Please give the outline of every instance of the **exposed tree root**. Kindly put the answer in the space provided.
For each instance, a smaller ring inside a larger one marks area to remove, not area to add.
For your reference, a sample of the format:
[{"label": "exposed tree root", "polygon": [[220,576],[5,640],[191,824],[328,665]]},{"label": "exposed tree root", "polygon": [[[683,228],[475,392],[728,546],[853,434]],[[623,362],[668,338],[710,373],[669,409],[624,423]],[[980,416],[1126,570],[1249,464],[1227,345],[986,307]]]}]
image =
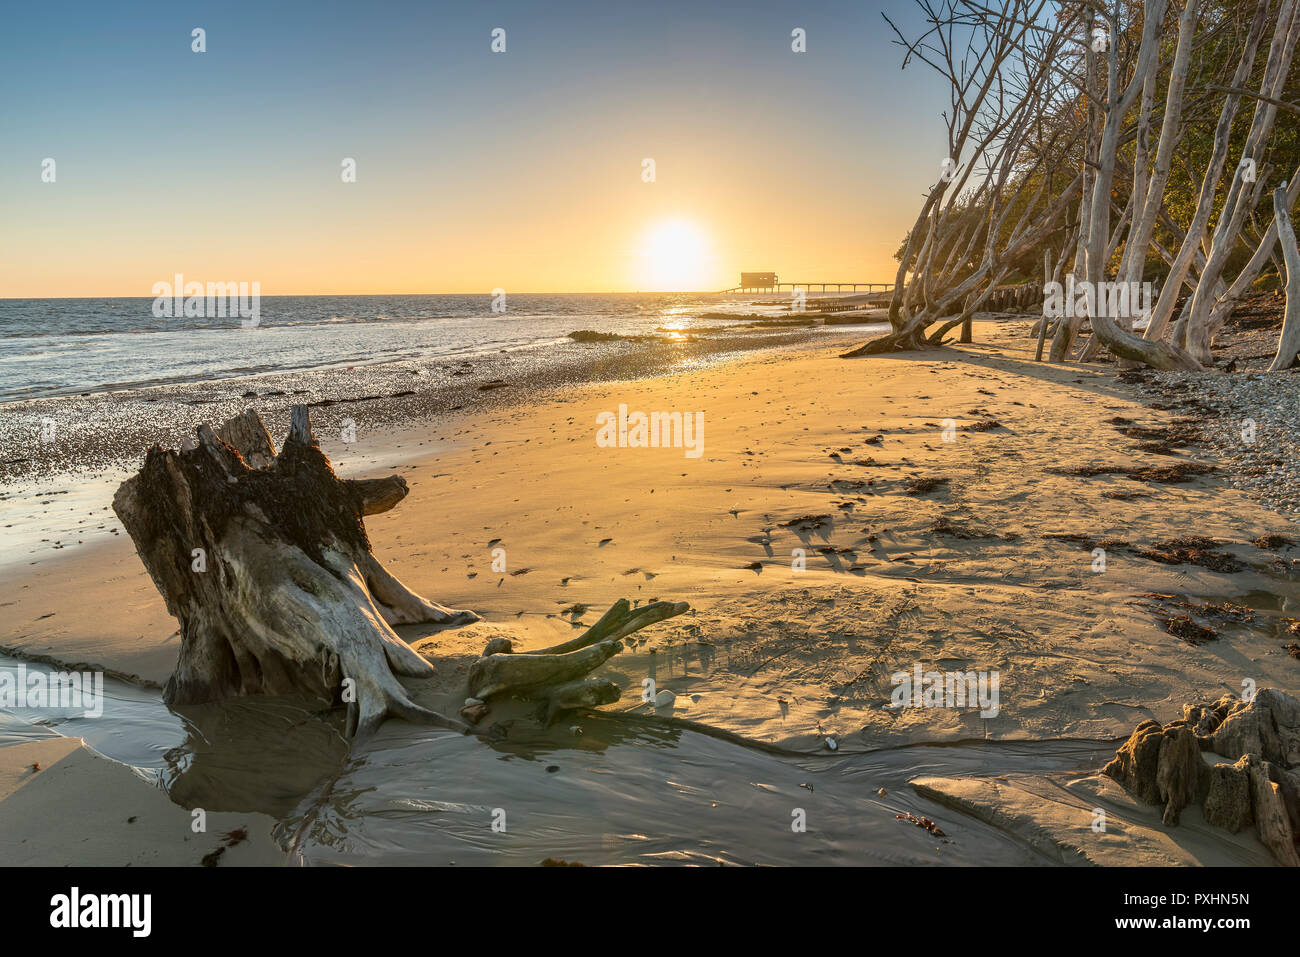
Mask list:
[{"label": "exposed tree root", "polygon": [[622,638],[649,625],[683,613],[690,608],[686,602],[655,602],[634,610],[625,598],[614,604],[599,620],[580,636],[568,642],[531,652],[515,653],[508,639],[497,638],[488,643],[482,656],[471,668],[467,689],[473,700],[466,707],[472,711],[466,717],[476,721],[481,715],[476,703],[506,693],[545,703],[548,724],[560,711],[618,701],[619,691],[610,681],[579,680],[623,649]]}]

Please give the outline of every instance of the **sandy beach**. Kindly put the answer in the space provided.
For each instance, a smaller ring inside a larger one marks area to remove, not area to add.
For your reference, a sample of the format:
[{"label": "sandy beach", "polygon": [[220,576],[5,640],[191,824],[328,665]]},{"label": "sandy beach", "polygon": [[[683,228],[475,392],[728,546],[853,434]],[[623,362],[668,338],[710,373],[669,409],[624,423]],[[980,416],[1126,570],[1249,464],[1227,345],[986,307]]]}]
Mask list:
[{"label": "sandy beach", "polygon": [[[813,746],[820,731],[841,736],[845,747],[876,747],[908,740],[1020,735],[1119,736],[1142,718],[1252,677],[1261,685],[1294,681],[1294,660],[1278,646],[1284,621],[1272,586],[1292,569],[1287,548],[1261,549],[1251,542],[1294,527],[1209,474],[1170,484],[1115,475],[1071,476],[1052,471],[1083,466],[1160,467],[1200,461],[1193,446],[1171,455],[1140,452],[1112,418],[1159,429],[1178,416],[1146,409],[1139,393],[1105,372],[1032,365],[1014,328],[990,327],[991,341],[940,355],[842,361],[836,344],[817,344],[638,382],[589,384],[560,397],[468,416],[418,432],[366,434],[351,449],[323,437],[340,475],[368,478],[401,468],[412,489],[400,508],[367,520],[376,553],[412,588],[449,606],[475,608],[486,624],[436,635],[422,651],[478,653],[487,627],[511,633],[529,647],[562,640],[617,598],[689,600],[692,618],[667,623],[614,663],[634,674],[653,658],[691,695],[690,716],[782,744]],[[5,650],[101,666],[161,685],[175,663],[175,628],[127,539],[61,553],[6,573]],[[947,715],[889,715],[889,675],[918,661],[1002,668],[1004,707],[987,725]],[[704,412],[703,455],[692,459],[681,449],[599,449],[594,442],[597,416],[624,403],[631,409]],[[1231,641],[1194,645],[1166,633],[1153,593],[1251,606],[1257,620],[1230,631]],[[1142,557],[1137,551],[1167,542],[1169,514],[1185,517],[1179,534],[1207,536],[1242,567],[1233,573]],[[1094,573],[1090,541],[1124,541]],[[505,548],[505,574],[492,571],[495,547]],[[915,492],[916,479],[941,480],[931,491]],[[806,570],[792,569],[797,548],[806,555]],[[946,418],[956,427],[952,442],[942,438]]]},{"label": "sandy beach", "polygon": [[[322,446],[346,477],[379,477],[400,469],[412,490],[398,508],[366,520],[375,553],[409,588],[451,607],[475,609],[484,621],[450,630],[406,625],[398,631],[439,670],[434,682],[407,681],[417,700],[455,711],[469,666],[492,636],[507,635],[523,650],[565,641],[617,599],[689,601],[691,612],[640,633],[600,671],[626,689],[612,709],[695,723],[794,752],[851,754],[911,743],[977,740],[1122,739],[1143,719],[1169,720],[1188,702],[1210,702],[1244,683],[1300,692],[1300,663],[1284,648],[1291,619],[1284,586],[1294,579],[1293,524],[1226,483],[1200,445],[1178,440],[1177,411],[1152,409],[1138,385],[1115,380],[1112,368],[1036,365],[1024,323],[979,323],[975,344],[932,354],[841,360],[847,338],[822,338],[655,378],[595,383],[398,432],[358,430],[358,442],[346,446],[323,433]],[[123,536],[8,566],[0,583],[6,606],[0,646],[8,654],[99,669],[159,686],[177,661],[177,629],[127,538]],[[598,416],[620,407],[704,414],[700,456],[684,448],[600,448],[595,441]],[[997,672],[1001,698],[993,716],[972,708],[893,708],[894,674],[921,671]],[[639,700],[644,678],[677,695],[667,711]],[[1171,428],[1172,447],[1152,451],[1152,436]]]}]

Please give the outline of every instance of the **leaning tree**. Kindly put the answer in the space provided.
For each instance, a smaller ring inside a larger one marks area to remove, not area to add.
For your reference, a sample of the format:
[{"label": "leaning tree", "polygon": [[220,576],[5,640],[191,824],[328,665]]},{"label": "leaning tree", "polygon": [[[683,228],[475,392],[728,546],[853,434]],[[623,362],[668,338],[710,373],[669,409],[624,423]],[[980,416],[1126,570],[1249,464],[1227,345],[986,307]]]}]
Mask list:
[{"label": "leaning tree", "polygon": [[[151,447],[139,472],[119,486],[112,505],[181,630],[180,658],[163,694],[167,705],[181,706],[252,694],[304,694],[346,708],[346,736],[368,735],[389,715],[464,730],[468,725],[418,705],[398,678],[432,678],[435,667],[396,635],[395,625],[428,623],[451,628],[479,620],[474,612],[450,609],[413,593],[373,556],[362,518],[393,508],[409,491],[400,475],[370,480],[340,480],[312,433],[307,406],[293,406],[289,434],[278,454],[260,417],[252,409],[214,429],[205,424],[178,450]],[[623,599],[581,636],[557,646],[517,654],[508,638],[493,638],[470,670],[462,716],[471,724],[481,718],[491,698],[512,695],[539,700],[552,718],[561,709],[613,702],[620,694],[611,681],[584,677],[622,649],[621,637],[687,610],[686,603],[655,602],[634,609]]]},{"label": "leaning tree", "polygon": [[[1005,277],[1059,247],[1069,273],[1090,290],[1082,311],[1072,310],[1056,324],[1050,359],[1068,362],[1085,321],[1093,333],[1078,358],[1089,359],[1104,347],[1123,362],[1194,371],[1212,366],[1211,339],[1275,254],[1279,240],[1277,221],[1248,233],[1258,206],[1295,161],[1285,153],[1289,135],[1272,137],[1278,115],[1297,115],[1292,65],[1300,36],[1300,0],[1055,0],[1012,0],[998,7],[976,0],[918,0],[929,26],[915,41],[900,40],[909,58],[920,58],[951,82],[953,105],[947,121],[952,160],[962,177],[933,187],[900,255],[899,273],[889,314],[892,331],[847,355],[934,347],[950,327],[967,319]],[[1141,333],[1132,322],[1143,311],[1119,292],[1145,280],[1153,254],[1167,276]],[[1288,207],[1300,197],[1299,168],[1284,196]],[[1061,222],[1063,201],[1077,203],[1075,220]],[[1242,105],[1254,103],[1247,128]],[[1045,283],[1059,278],[1045,266]]]},{"label": "leaning tree", "polygon": [[1084,131],[1061,112],[1061,97],[1068,85],[1053,63],[1063,54],[1064,29],[1043,29],[1042,22],[1050,5],[1046,0],[1011,0],[999,11],[955,0],[936,5],[920,0],[929,25],[920,37],[910,41],[890,22],[906,52],[904,66],[915,58],[948,79],[953,101],[944,115],[949,140],[941,179],[931,189],[900,256],[899,273],[889,311],[891,332],[848,353],[847,357],[936,346],[949,329],[968,320],[1018,261],[1059,231],[1084,179],[1065,165],[1079,147]]}]

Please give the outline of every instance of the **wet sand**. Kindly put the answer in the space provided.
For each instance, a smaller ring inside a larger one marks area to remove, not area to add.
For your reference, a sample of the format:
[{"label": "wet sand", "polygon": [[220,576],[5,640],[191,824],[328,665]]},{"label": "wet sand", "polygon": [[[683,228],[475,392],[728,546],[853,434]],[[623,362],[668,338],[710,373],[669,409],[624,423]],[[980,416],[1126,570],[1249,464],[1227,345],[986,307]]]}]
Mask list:
[{"label": "wet sand", "polygon": [[75,738],[53,737],[0,748],[0,858],[6,866],[197,866],[208,856],[210,866],[270,866],[283,863],[287,857],[271,838],[272,819],[257,813],[208,813],[201,819],[202,831],[196,833],[193,813],[172,802],[164,792],[135,775],[129,767],[93,753]]},{"label": "wet sand", "polygon": [[635,337],[614,336],[593,341],[562,340],[538,346],[503,349],[493,353],[367,363],[360,355],[354,364],[236,376],[205,381],[154,385],[0,403],[0,420],[5,426],[0,453],[0,501],[13,487],[64,479],[68,473],[86,475],[135,466],[145,449],[155,443],[173,447],[203,422],[221,421],[255,406],[273,432],[286,430],[291,405],[310,404],[318,433],[339,436],[348,420],[360,434],[407,429],[534,399],[586,383],[652,377],[685,365],[702,365],[747,352],[807,340],[818,333],[813,328],[783,325],[790,320],[759,318],[712,327]]},{"label": "wet sand", "polygon": [[[202,382],[159,385],[0,403],[0,566],[24,564],[89,543],[111,540],[122,532],[109,507],[114,489],[136,469],[149,446],[175,447],[203,422],[221,422],[254,406],[275,435],[287,430],[290,406],[309,404],[316,433],[337,463],[353,458],[378,467],[375,449],[405,449],[408,437],[490,410],[530,404],[586,383],[651,377],[684,367],[696,368],[749,352],[807,340],[820,333],[815,328],[783,325],[790,320],[758,318],[678,333],[557,343],[466,356],[367,363],[358,358],[355,365],[239,376]],[[402,450],[392,461],[405,462],[410,455]]]}]

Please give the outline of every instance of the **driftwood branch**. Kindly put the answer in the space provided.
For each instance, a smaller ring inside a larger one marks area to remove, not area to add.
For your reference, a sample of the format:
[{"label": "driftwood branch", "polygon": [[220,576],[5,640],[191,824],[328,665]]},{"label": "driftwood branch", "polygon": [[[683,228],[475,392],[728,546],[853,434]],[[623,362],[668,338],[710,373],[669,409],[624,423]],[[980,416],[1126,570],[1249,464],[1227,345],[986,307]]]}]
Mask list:
[{"label": "driftwood branch", "polygon": [[505,694],[540,700],[547,705],[547,722],[562,710],[612,702],[619,698],[619,690],[610,682],[593,679],[575,680],[597,668],[623,648],[621,639],[645,627],[686,612],[690,606],[683,602],[656,602],[634,609],[625,598],[614,604],[599,620],[580,636],[570,641],[531,652],[515,653],[511,641],[499,638],[489,642],[482,656],[471,668],[468,687],[471,697],[461,714],[474,722],[483,716],[486,699]]}]

